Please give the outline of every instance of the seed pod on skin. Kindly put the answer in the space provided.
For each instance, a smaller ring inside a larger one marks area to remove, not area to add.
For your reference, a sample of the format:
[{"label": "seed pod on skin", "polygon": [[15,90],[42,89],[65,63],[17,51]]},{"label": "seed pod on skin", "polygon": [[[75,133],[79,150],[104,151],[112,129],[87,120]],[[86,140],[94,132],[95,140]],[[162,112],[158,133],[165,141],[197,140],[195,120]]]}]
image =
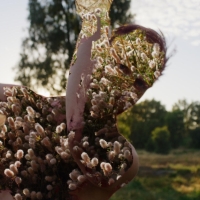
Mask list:
[{"label": "seed pod on skin", "polygon": [[110,163],[105,163],[104,168],[109,174],[112,170],[112,167]]},{"label": "seed pod on skin", "polygon": [[49,190],[49,191],[53,189],[52,184],[51,186],[50,184],[46,186],[47,190]]},{"label": "seed pod on skin", "polygon": [[69,176],[73,181],[77,181],[77,177],[81,174],[80,173],[79,171],[75,169],[75,170],[72,171],[69,175]]},{"label": "seed pod on skin", "polygon": [[2,130],[5,134],[7,131],[7,126],[4,124],[1,128],[1,132]]},{"label": "seed pod on skin", "polygon": [[28,172],[26,170],[22,170],[24,171],[21,171],[21,174],[23,177],[27,177],[28,176]]},{"label": "seed pod on skin", "polygon": [[114,183],[116,181],[112,178],[111,177],[108,181],[109,186],[110,185]]},{"label": "seed pod on skin", "polygon": [[127,183],[123,183],[122,185],[121,183],[121,188],[125,186],[126,184]]},{"label": "seed pod on skin", "polygon": [[69,140],[70,140],[74,139],[75,135],[75,132],[74,131],[70,131],[70,133],[68,135]]},{"label": "seed pod on skin", "polygon": [[91,162],[90,161],[90,159],[87,153],[85,152],[84,151],[81,155],[81,158],[87,163]]},{"label": "seed pod on skin", "polygon": [[119,180],[122,176],[121,175],[117,175],[116,180]]},{"label": "seed pod on skin", "polygon": [[34,171],[32,167],[28,167],[27,171],[28,171],[30,175],[33,175],[34,173]]},{"label": "seed pod on skin", "polygon": [[56,161],[57,162],[55,158],[53,158],[50,160],[50,164],[54,165],[55,163],[56,165]]},{"label": "seed pod on skin", "polygon": [[36,195],[37,199],[42,200],[43,196],[41,192],[37,192]]},{"label": "seed pod on skin", "polygon": [[120,153],[121,144],[117,141],[115,141],[113,147],[114,145],[114,151],[116,155]]},{"label": "seed pod on skin", "polygon": [[35,126],[36,131],[43,137],[45,135],[44,128],[38,123],[36,123]]},{"label": "seed pod on skin", "polygon": [[36,162],[35,160],[31,160],[30,165],[31,163],[31,167],[32,167],[34,171],[37,171],[39,167],[39,166]]},{"label": "seed pod on skin", "polygon": [[52,122],[53,120],[53,116],[54,115],[51,114],[47,115],[47,119],[46,117],[47,121]]},{"label": "seed pod on skin", "polygon": [[46,154],[46,156],[45,156],[47,160],[50,160],[55,157],[51,154]]},{"label": "seed pod on skin", "polygon": [[92,158],[91,163],[93,167],[96,167],[98,164],[99,163],[98,158],[94,158],[96,157]]},{"label": "seed pod on skin", "polygon": [[21,162],[19,161],[15,161],[14,166],[15,164],[15,167],[19,168],[21,166]]},{"label": "seed pod on skin", "polygon": [[19,149],[16,154],[17,159],[19,159],[19,160],[23,158],[24,154],[24,151],[20,149]]},{"label": "seed pod on skin", "polygon": [[61,123],[60,125],[63,131],[64,130],[66,129],[66,124],[65,123]]},{"label": "seed pod on skin", "polygon": [[108,143],[103,139],[100,139],[99,142],[100,146],[104,149],[106,149],[108,147]]},{"label": "seed pod on skin", "polygon": [[58,134],[62,132],[62,128],[59,124],[56,128],[56,133]]},{"label": "seed pod on skin", "polygon": [[132,156],[129,150],[125,150],[124,153],[124,157],[129,161],[133,160],[132,159]]},{"label": "seed pod on skin", "polygon": [[90,147],[89,146],[89,142],[85,141],[85,143],[84,141],[82,145],[83,147],[84,148]]},{"label": "seed pod on skin", "polygon": [[74,183],[70,183],[68,187],[69,187],[70,190],[75,190],[77,187],[78,186]]},{"label": "seed pod on skin", "polygon": [[113,161],[115,157],[115,152],[114,151],[110,151],[108,154],[108,157],[110,161]]},{"label": "seed pod on skin", "polygon": [[45,176],[45,180],[49,182],[52,182],[53,181],[53,177],[51,176]]},{"label": "seed pod on skin", "polygon": [[109,103],[112,105],[114,105],[115,101],[115,98],[114,97],[110,97],[109,99]]},{"label": "seed pod on skin", "polygon": [[9,123],[9,124],[11,127],[15,127],[14,119],[12,117],[8,117],[7,119]]},{"label": "seed pod on skin", "polygon": [[15,199],[16,200],[22,200],[22,198],[21,194],[17,193],[17,195],[16,193],[14,197]]},{"label": "seed pod on skin", "polygon": [[17,137],[16,141],[18,145],[22,145],[23,143],[22,139],[19,137]]},{"label": "seed pod on skin", "polygon": [[18,186],[22,181],[23,180],[19,177],[15,177],[15,181]]},{"label": "seed pod on skin", "polygon": [[4,172],[4,173],[7,177],[12,178],[14,176],[14,172],[9,169],[5,169]]},{"label": "seed pod on skin", "polygon": [[29,148],[31,149],[27,149],[29,150],[27,151],[31,158],[34,158],[35,156],[33,149]]},{"label": "seed pod on skin", "polygon": [[32,117],[36,116],[35,115],[35,112],[33,108],[30,106],[29,105],[26,109],[26,110],[29,116],[30,115]]},{"label": "seed pod on skin", "polygon": [[26,154],[25,157],[26,160],[31,160],[31,156],[28,154]]},{"label": "seed pod on skin", "polygon": [[79,175],[77,178],[78,182],[81,183],[82,183],[87,179],[85,175]]},{"label": "seed pod on skin", "polygon": [[12,163],[9,167],[11,171],[12,170],[16,176],[17,173],[18,175],[18,170],[16,166],[13,164]]},{"label": "seed pod on skin", "polygon": [[61,152],[60,157],[61,155],[62,160],[63,158],[64,160],[69,158],[70,156],[71,155],[65,152]]},{"label": "seed pod on skin", "polygon": [[49,148],[51,148],[52,145],[50,140],[49,137],[46,137],[42,139],[41,143],[45,146]]},{"label": "seed pod on skin", "polygon": [[36,197],[36,192],[34,191],[32,191],[30,195],[31,197],[31,199],[35,199]]},{"label": "seed pod on skin", "polygon": [[108,132],[108,129],[107,128],[103,128],[101,129],[96,132],[95,131],[95,136],[100,136],[98,135],[104,134]]},{"label": "seed pod on skin", "polygon": [[26,197],[30,197],[30,192],[28,188],[24,188],[26,189],[23,189],[23,193]]}]

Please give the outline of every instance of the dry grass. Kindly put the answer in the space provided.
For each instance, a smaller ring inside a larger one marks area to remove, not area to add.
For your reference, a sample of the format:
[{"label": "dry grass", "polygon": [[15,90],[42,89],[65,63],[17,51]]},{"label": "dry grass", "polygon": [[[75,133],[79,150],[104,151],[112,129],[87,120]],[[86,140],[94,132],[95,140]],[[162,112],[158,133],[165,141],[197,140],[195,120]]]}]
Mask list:
[{"label": "dry grass", "polygon": [[134,199],[141,200],[190,200],[200,200],[200,151],[194,150],[189,150],[179,149],[171,151],[169,155],[162,155],[148,152],[141,150],[138,151],[139,158],[140,162],[140,167],[139,172],[136,178],[129,184],[114,195],[110,200],[124,200],[122,199],[130,200]]},{"label": "dry grass", "polygon": [[188,166],[189,167],[195,166],[196,168],[200,168],[200,151],[194,150],[177,149],[170,152],[171,153],[167,155],[163,155],[154,153],[150,153],[143,150],[141,150],[137,151],[139,156],[140,167],[141,166],[162,167],[170,167],[179,168]]}]

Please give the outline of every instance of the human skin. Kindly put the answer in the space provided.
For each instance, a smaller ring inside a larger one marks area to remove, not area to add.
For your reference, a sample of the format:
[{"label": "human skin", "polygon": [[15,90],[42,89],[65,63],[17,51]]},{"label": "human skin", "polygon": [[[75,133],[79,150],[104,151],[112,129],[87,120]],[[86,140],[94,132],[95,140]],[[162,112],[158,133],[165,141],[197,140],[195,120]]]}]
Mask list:
[{"label": "human skin", "polygon": [[[74,191],[70,192],[71,196],[72,199],[79,200],[86,200],[90,199],[91,195],[96,197],[95,198],[98,200],[107,199],[116,191],[120,188],[122,184],[131,181],[132,179],[136,174],[138,170],[138,156],[133,146],[132,149],[132,156],[134,157],[133,162],[131,166],[122,177],[111,186],[101,187],[97,186],[95,182],[94,184],[93,177],[92,178],[88,177],[88,180],[79,187]],[[5,84],[0,84],[1,92],[0,91],[1,101],[6,101],[6,95],[5,97],[4,92],[3,88],[6,87],[16,87],[16,86],[17,85]],[[9,190],[7,190],[0,193],[0,197],[5,200],[9,200],[13,199],[12,195],[11,195]],[[3,120],[2,125],[3,123],[4,125],[5,121],[4,115],[0,115],[0,121]],[[61,121],[63,121],[59,119],[64,117],[59,115],[55,117],[57,118],[56,119]],[[76,161],[80,164],[78,159],[77,159],[75,154],[74,153],[75,161]],[[82,168],[84,173],[86,173],[85,169],[80,165],[81,169]],[[59,102],[58,102],[54,103],[55,109]],[[21,87],[22,86],[17,86],[17,87]],[[45,98],[47,97],[42,97]]]},{"label": "human skin", "polygon": [[[36,94],[29,90],[24,97],[28,94],[33,97],[34,101],[28,101],[32,106],[32,102],[39,100],[48,105],[48,112],[54,109],[59,112],[53,112],[53,123],[58,125],[65,121],[67,125],[63,138],[68,139],[70,155],[71,156],[65,167],[67,171],[72,170],[67,174],[68,180],[64,180],[66,185],[64,191],[67,191],[71,200],[90,200],[92,195],[97,200],[107,200],[115,192],[134,178],[138,170],[138,157],[135,149],[119,132],[117,128],[117,115],[123,112],[135,104],[149,87],[151,87],[164,69],[166,59],[165,56],[166,50],[162,38],[154,31],[137,25],[123,26],[113,32],[112,37],[109,33],[107,13],[102,12],[102,19],[99,17],[99,9],[97,14],[93,13],[85,13],[83,25],[87,28],[80,35],[77,43],[77,47],[71,64],[65,99],[65,105],[63,104],[63,97],[44,97]],[[8,84],[0,84],[0,101],[6,102],[8,98],[4,94],[3,87],[10,87],[9,92],[13,93],[12,86],[17,87],[22,97],[21,89],[25,86],[16,86]],[[78,170],[78,173],[85,177],[84,182],[78,182],[78,179],[71,177],[73,170]],[[0,195],[7,195],[4,200],[10,200],[11,196],[8,191],[3,191]],[[0,114],[0,125],[3,125],[5,121],[5,115]],[[54,152],[59,162],[62,161],[58,152]],[[93,165],[91,161],[94,158],[98,160],[98,164]],[[35,106],[36,111],[47,117],[42,111]],[[84,138],[87,138],[88,146],[83,145]],[[49,152],[42,146],[48,154],[52,152],[51,146],[48,148]],[[55,134],[55,129],[51,129],[51,135]],[[108,146],[104,147],[101,143],[102,140]],[[89,156],[85,160],[83,154]],[[22,114],[26,113],[27,108],[25,108]],[[62,112],[58,111],[62,105]],[[30,128],[36,125],[31,123]],[[37,144],[41,145],[40,138]],[[51,144],[58,145],[57,141]],[[140,52],[135,54],[135,49]],[[91,23],[94,27],[88,27]],[[46,131],[45,122],[43,127]],[[121,169],[122,163],[125,168]],[[114,153],[114,157],[109,153]],[[58,182],[61,178],[62,177],[58,177]],[[153,60],[153,65],[150,65]]]},{"label": "human skin", "polygon": [[[70,191],[71,197],[72,199],[79,200],[86,200],[90,199],[91,195],[96,197],[94,198],[98,200],[106,199],[110,199],[108,198],[116,191],[121,188],[121,185],[128,182],[132,180],[132,179],[136,174],[138,170],[138,159],[137,154],[134,148],[132,146],[132,155],[134,158],[133,163],[131,166],[122,177],[111,186],[101,187],[100,187],[95,184],[93,184],[93,178],[95,177],[90,178],[86,181],[79,187],[75,190],[71,192]],[[0,197],[5,200],[9,200],[13,199],[12,195],[11,195],[9,190],[5,190],[7,191],[3,191],[0,193]],[[1,84],[1,87],[17,87],[14,85]],[[3,92],[0,93],[0,94],[2,98],[5,102],[5,96]],[[54,103],[55,109],[59,102],[58,102]],[[58,116],[55,118],[60,119],[58,118],[63,118],[62,116]],[[3,115],[0,115],[0,121],[2,116]],[[76,159],[75,157],[75,161],[80,162]],[[20,87],[20,86],[16,86],[18,87]],[[3,90],[4,89],[0,90],[3,91]],[[84,168],[83,171],[85,171]],[[45,98],[47,97],[42,97]]]},{"label": "human skin", "polygon": [[[84,107],[88,100],[86,92],[89,87],[88,81],[83,83],[81,88],[79,84],[81,80],[81,76],[87,77],[87,76],[92,74],[92,71],[94,67],[95,62],[91,58],[91,54],[92,42],[100,39],[100,18],[97,17],[97,31],[90,37],[82,39],[81,40],[78,46],[77,55],[77,59],[75,63],[71,66],[68,80],[66,96],[66,116],[68,131],[75,130],[75,137],[73,141],[71,141],[70,148],[73,156],[76,162],[83,173],[83,174],[87,174],[87,170],[80,161],[80,155],[74,153],[73,148],[75,146],[72,144],[78,141],[79,143],[83,135],[82,135],[84,123],[83,118]],[[88,200],[91,195],[95,195],[95,198],[104,199],[108,199],[114,192],[120,188],[123,183],[126,183],[133,179],[136,174],[138,170],[138,159],[137,154],[133,146],[131,145],[133,160],[131,167],[123,174],[122,178],[117,181],[111,186],[107,185],[105,186],[99,187],[95,181],[95,176],[87,177],[87,182],[83,184],[81,188],[78,188],[75,192],[71,192],[71,194],[75,194],[76,198],[82,200]],[[115,137],[120,136],[120,134],[116,133]],[[80,95],[77,99],[77,92]],[[84,65],[82,62],[84,59]]]},{"label": "human skin", "polygon": [[13,200],[13,199],[12,195],[11,195],[9,190],[4,190],[6,191],[1,191],[0,194],[0,199],[5,200]]},{"label": "human skin", "polygon": [[[75,131],[75,137],[71,140],[69,140],[70,144],[70,150],[72,154],[75,163],[78,164],[80,170],[87,178],[84,183],[80,184],[75,190],[69,190],[70,198],[76,200],[89,200],[91,197],[91,195],[95,196],[95,199],[99,199],[105,200],[110,198],[110,196],[124,185],[131,181],[137,173],[138,169],[138,157],[136,152],[133,146],[129,143],[129,147],[131,151],[131,155],[132,159],[131,164],[122,176],[111,185],[106,182],[104,176],[97,177],[96,172],[92,173],[88,173],[91,171],[81,162],[81,157],[80,153],[74,152],[73,149],[77,143],[80,143],[81,139],[85,136],[84,127],[88,123],[82,123],[84,119],[83,115],[85,114],[83,111],[85,111],[84,108],[85,105],[90,106],[89,101],[89,97],[85,99],[86,95],[85,91],[89,85],[83,85],[82,91],[80,90],[78,91],[80,95],[78,99],[81,103],[76,105],[77,101],[77,92],[74,88],[80,89],[77,84],[81,80],[80,77],[82,74],[77,72],[81,66],[82,65],[77,65],[73,72],[78,76],[75,76],[79,81],[73,83],[73,79],[69,80],[68,91],[68,95],[75,93],[76,95],[74,95],[75,99],[72,98],[68,101],[66,96],[66,103],[71,110],[68,114],[66,110],[69,125],[68,132]],[[136,79],[133,83],[139,99],[148,87],[144,81],[144,80],[136,78]],[[14,85],[0,84],[0,93],[1,101],[6,101],[6,97],[4,93],[3,87],[8,87],[12,88]],[[119,136],[121,136],[117,129],[116,122],[117,121],[113,121],[114,125],[115,132],[113,136],[109,139],[111,142],[116,141]],[[5,200],[9,200],[13,198],[9,193],[9,191],[5,191],[0,194],[5,196]],[[58,113],[55,117],[55,119],[61,122],[66,117]],[[59,97],[57,99],[51,106],[56,109],[59,105]],[[85,48],[81,48],[83,49],[78,52],[81,56]],[[0,120],[4,120],[5,115],[0,115]],[[91,43],[88,38],[88,41],[83,39],[83,43],[86,42]],[[119,106],[119,113],[124,111]],[[85,55],[87,60],[91,53]],[[89,114],[86,109],[86,113],[87,117]],[[100,187],[99,183],[103,183]],[[85,60],[83,55],[82,59]],[[87,73],[87,70],[83,71]],[[17,87],[23,87],[22,85]],[[47,97],[41,97],[44,99]],[[83,103],[81,100],[83,97]],[[97,145],[97,150],[99,147]],[[95,145],[96,144],[90,144]]]},{"label": "human skin", "polygon": [[123,176],[121,179],[111,186],[109,187],[104,187],[104,188],[96,186],[95,184],[92,184],[92,181],[88,181],[81,186],[83,187],[81,187],[76,190],[71,192],[71,193],[74,197],[75,200],[88,200],[92,198],[90,197],[95,197],[95,200],[106,200],[110,198],[116,191],[120,189],[122,184],[128,182],[130,182],[136,175],[138,171],[139,163],[138,156],[136,151],[134,147],[132,149],[132,154],[134,158],[133,164],[132,165]]}]

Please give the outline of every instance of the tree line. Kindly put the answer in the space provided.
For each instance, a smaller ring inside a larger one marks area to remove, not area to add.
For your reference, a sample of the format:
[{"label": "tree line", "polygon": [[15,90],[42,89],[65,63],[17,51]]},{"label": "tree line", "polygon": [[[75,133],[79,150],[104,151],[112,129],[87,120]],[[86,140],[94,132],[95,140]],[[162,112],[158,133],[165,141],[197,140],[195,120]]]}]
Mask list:
[{"label": "tree line", "polygon": [[190,148],[200,148],[200,102],[195,102],[189,103],[185,100],[180,100],[174,104],[171,111],[167,111],[164,106],[161,102],[154,100],[146,100],[142,102],[137,104],[131,109],[124,113],[118,117],[118,127],[121,133],[125,135],[133,144],[137,148],[164,154],[169,152],[170,149],[175,148],[181,147]]}]

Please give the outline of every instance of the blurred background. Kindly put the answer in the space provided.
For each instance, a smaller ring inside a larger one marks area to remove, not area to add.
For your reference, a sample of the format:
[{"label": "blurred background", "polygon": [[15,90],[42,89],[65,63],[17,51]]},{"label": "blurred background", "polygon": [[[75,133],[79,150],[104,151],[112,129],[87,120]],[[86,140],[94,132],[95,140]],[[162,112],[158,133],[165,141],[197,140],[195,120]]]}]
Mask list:
[{"label": "blurred background", "polygon": [[[113,200],[123,199],[127,195],[126,199],[163,200],[167,199],[194,200],[200,199],[200,94],[199,90],[200,80],[200,17],[199,13],[200,7],[200,0],[167,0],[163,1],[157,0],[115,0],[111,9],[111,25],[116,27],[126,23],[136,23],[162,32],[165,36],[168,48],[169,61],[162,77],[145,94],[134,108],[119,116],[118,125],[120,130],[134,145],[138,150],[140,161],[140,170],[136,179],[113,196]],[[7,0],[0,3],[0,65],[1,83],[23,84],[44,95],[64,94],[66,75],[78,33],[80,29],[80,19],[75,15],[74,0]]]}]

